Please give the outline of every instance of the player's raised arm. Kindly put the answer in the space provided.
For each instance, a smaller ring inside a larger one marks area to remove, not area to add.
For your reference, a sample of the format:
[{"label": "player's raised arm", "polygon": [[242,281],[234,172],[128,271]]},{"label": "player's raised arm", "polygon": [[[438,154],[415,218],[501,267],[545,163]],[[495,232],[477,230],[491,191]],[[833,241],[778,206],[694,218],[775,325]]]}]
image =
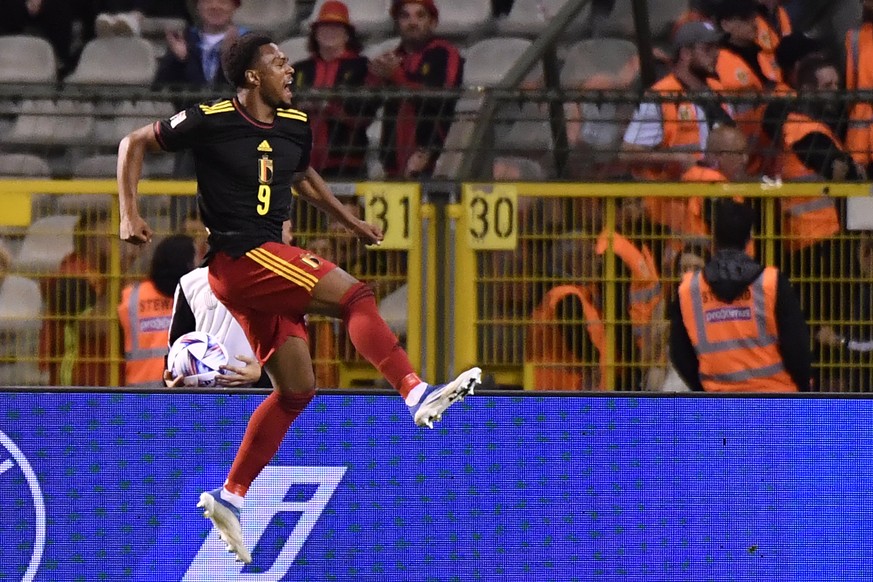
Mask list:
[{"label": "player's raised arm", "polygon": [[135,130],[123,138],[119,145],[117,167],[117,178],[120,208],[120,239],[135,244],[142,244],[150,242],[153,234],[151,229],[139,214],[137,199],[138,184],[142,174],[143,161],[146,151],[156,151],[161,149],[153,125],[148,125]]},{"label": "player's raised arm", "polygon": [[333,217],[367,244],[378,244],[384,237],[381,229],[376,226],[359,219],[353,215],[349,211],[334,195],[325,181],[311,166],[295,176],[294,187],[302,197]]}]

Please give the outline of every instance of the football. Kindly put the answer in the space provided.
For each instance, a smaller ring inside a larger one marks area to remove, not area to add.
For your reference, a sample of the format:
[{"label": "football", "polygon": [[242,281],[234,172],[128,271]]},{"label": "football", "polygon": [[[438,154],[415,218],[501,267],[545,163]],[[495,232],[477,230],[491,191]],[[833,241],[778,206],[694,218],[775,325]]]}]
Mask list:
[{"label": "football", "polygon": [[216,386],[215,377],[228,362],[228,354],[224,345],[215,337],[205,332],[197,331],[187,333],[179,337],[170,348],[167,362],[168,368],[172,373],[174,378],[184,376],[183,385],[194,387],[211,387]]}]

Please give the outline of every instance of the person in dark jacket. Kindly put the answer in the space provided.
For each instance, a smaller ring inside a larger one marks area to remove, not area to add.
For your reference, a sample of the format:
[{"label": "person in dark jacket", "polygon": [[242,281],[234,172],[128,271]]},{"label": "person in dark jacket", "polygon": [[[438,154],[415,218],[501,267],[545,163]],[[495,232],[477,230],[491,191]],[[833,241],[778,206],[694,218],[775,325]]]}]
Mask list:
[{"label": "person in dark jacket", "polygon": [[[313,136],[313,145],[310,164],[325,178],[344,179],[363,179],[367,177],[366,157],[368,142],[366,132],[380,104],[374,99],[346,98],[300,101],[295,106],[309,113]],[[369,60],[360,54],[361,43],[351,22],[347,6],[338,0],[328,0],[322,5],[316,20],[312,23],[308,40],[309,58],[294,63],[294,82],[298,90],[364,87],[367,80]]]},{"label": "person in dark jacket", "polygon": [[765,267],[743,252],[751,237],[754,213],[748,205],[725,199],[715,203],[713,233],[714,255],[701,271],[686,274],[671,309],[670,358],[677,372],[692,390],[732,392],[779,392],[808,391],[810,387],[811,363],[809,332],[800,305],[788,279],[772,267]]}]

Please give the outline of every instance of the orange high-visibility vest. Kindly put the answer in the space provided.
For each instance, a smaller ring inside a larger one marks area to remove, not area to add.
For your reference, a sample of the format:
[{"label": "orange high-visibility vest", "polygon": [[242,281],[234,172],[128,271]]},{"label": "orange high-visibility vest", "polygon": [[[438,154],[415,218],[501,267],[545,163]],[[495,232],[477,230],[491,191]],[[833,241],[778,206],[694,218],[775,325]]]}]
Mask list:
[{"label": "orange high-visibility vest", "polygon": [[[797,251],[836,234],[840,231],[839,218],[833,200],[822,195],[817,197],[792,197],[780,199],[780,205],[783,216],[783,225],[782,232],[789,237],[786,242],[788,250]],[[841,148],[840,142],[828,126],[800,113],[793,112],[788,115],[782,129],[781,178],[787,181],[813,181],[822,179],[818,174],[806,167],[792,150],[793,145],[811,133],[822,133],[831,139]]]},{"label": "orange high-visibility vest", "polygon": [[[873,90],[873,23],[864,22],[860,27],[849,30],[846,34],[845,42],[846,58],[846,90]],[[846,149],[858,163],[865,166],[873,162],[873,106],[867,102],[858,102],[851,107],[846,137]]]},{"label": "orange high-visibility vest", "polygon": [[[700,129],[696,106],[691,102],[665,102],[660,104],[663,133],[663,138],[659,147],[664,149],[677,148],[691,148],[697,150],[699,159],[703,157]],[[674,209],[669,198],[659,197],[647,197],[642,201],[647,214],[652,221],[672,228],[675,217],[672,213]],[[632,172],[640,179],[650,181],[675,181],[681,176],[681,170],[678,166],[674,168],[665,167],[636,169]],[[677,96],[685,94],[687,90],[674,74],[669,74],[650,87],[650,92],[659,94]],[[707,83],[712,91],[721,92],[723,88],[719,81],[708,78]]]},{"label": "orange high-visibility vest", "polygon": [[[692,197],[687,199],[685,210],[685,222],[681,233],[686,235],[709,236],[710,232],[703,215],[703,199],[700,197]],[[682,176],[681,180],[684,182],[702,182],[713,183],[728,182],[728,179],[719,171],[713,168],[698,164],[688,169]]]},{"label": "orange high-visibility vest", "polygon": [[125,364],[125,378],[127,386],[148,385],[163,385],[164,357],[167,353],[167,341],[173,310],[173,298],[162,295],[150,280],[127,286],[122,293],[122,299],[118,307],[118,314],[124,334]]},{"label": "orange high-visibility vest", "polygon": [[652,254],[645,244],[640,249],[621,234],[602,231],[596,243],[595,250],[598,255],[604,255],[611,241],[615,253],[631,272],[628,306],[631,324],[638,347],[642,347],[642,339],[646,336],[645,332],[656,313],[662,313],[663,301],[659,272]]},{"label": "orange high-visibility vest", "polygon": [[699,374],[704,390],[714,392],[797,392],[797,387],[785,369],[780,351],[776,317],[777,270],[767,266],[744,294],[731,303],[725,303],[716,296],[700,271],[686,274],[681,282],[678,293],[683,322],[699,360]]},{"label": "orange high-visibility vest", "polygon": [[534,311],[532,315],[533,323],[528,332],[526,351],[528,361],[534,365],[534,390],[586,390],[591,383],[592,370],[590,365],[580,361],[573,351],[566,343],[560,325],[565,322],[559,321],[556,314],[557,306],[568,296],[576,296],[581,302],[588,335],[598,353],[599,380],[596,387],[600,390],[605,390],[606,371],[604,359],[605,333],[600,314],[593,302],[591,290],[584,286],[562,285],[554,288],[546,294],[543,301]]},{"label": "orange high-visibility vest", "polygon": [[757,42],[762,51],[771,54],[775,54],[776,49],[781,41],[782,37],[792,34],[792,25],[788,14],[784,7],[780,6],[777,9],[777,18],[780,30],[775,30],[770,24],[767,18],[762,15],[757,15],[756,22],[758,33]]}]

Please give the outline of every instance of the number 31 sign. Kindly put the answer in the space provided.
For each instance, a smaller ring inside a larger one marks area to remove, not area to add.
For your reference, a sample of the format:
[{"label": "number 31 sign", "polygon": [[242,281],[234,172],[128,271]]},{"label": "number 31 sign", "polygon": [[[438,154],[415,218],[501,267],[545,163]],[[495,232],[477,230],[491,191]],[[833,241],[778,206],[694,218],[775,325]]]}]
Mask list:
[{"label": "number 31 sign", "polygon": [[381,245],[372,248],[383,250],[396,249],[409,249],[412,244],[418,242],[420,195],[419,186],[414,184],[368,183],[357,185],[357,193],[364,198],[365,221],[377,226],[382,230],[384,237]]},{"label": "number 31 sign", "polygon": [[476,250],[511,250],[516,248],[518,233],[517,201],[518,199],[516,186],[503,184],[470,184],[463,186],[463,205],[466,211],[468,240],[470,247]]}]

